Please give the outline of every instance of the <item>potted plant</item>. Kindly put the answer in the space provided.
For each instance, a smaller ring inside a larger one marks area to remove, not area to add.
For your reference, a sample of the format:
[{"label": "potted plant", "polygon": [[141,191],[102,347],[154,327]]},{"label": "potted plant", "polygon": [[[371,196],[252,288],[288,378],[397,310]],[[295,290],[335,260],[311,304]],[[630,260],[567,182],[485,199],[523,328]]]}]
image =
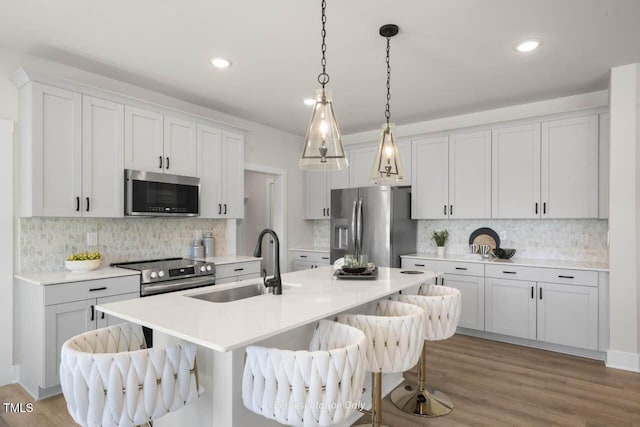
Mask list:
[{"label": "potted plant", "polygon": [[437,254],[439,257],[443,257],[445,253],[445,245],[449,235],[448,230],[445,229],[440,231],[436,230],[431,237],[435,240],[437,247]]}]

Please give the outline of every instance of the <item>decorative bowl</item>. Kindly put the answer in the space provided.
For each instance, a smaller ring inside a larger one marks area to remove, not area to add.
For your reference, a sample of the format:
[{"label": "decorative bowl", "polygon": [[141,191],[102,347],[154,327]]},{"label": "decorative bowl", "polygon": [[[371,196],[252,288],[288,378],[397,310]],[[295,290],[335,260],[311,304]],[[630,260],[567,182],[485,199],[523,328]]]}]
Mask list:
[{"label": "decorative bowl", "polygon": [[349,267],[343,266],[342,269],[345,273],[353,274],[357,274],[365,272],[367,268],[367,266],[363,266]]},{"label": "decorative bowl", "polygon": [[73,272],[84,272],[97,269],[101,263],[101,259],[97,259],[93,260],[75,260],[73,261],[65,260],[65,268]]}]

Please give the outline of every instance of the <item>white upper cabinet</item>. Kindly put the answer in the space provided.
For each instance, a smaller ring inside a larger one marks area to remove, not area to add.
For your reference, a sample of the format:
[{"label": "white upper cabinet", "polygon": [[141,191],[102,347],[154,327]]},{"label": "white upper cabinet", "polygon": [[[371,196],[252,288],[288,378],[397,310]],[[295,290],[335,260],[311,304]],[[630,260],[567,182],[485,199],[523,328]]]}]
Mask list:
[{"label": "white upper cabinet", "polygon": [[598,218],[598,183],[599,179],[598,164],[598,115],[594,115],[550,121],[542,123],[542,151],[541,176],[542,218]]},{"label": "white upper cabinet", "polygon": [[491,218],[491,136],[490,131],[478,132],[414,140],[412,158],[412,219],[468,218]]},{"label": "white upper cabinet", "polygon": [[321,219],[329,219],[329,215],[327,213],[327,209],[331,207],[327,203],[327,172],[321,171],[304,171],[304,194],[305,198],[304,211],[304,219],[310,220]]},{"label": "white upper cabinet", "polygon": [[124,105],[85,95],[83,96],[82,153],[83,160],[82,199],[81,208],[83,216],[100,217],[123,217],[124,161]]},{"label": "white upper cabinet", "polygon": [[201,181],[200,209],[202,218],[242,218],[244,214],[244,136],[239,134],[224,131],[204,125],[197,125],[198,168]]},{"label": "white upper cabinet", "polygon": [[539,218],[542,212],[540,194],[540,123],[535,124],[492,129],[492,218]]},{"label": "white upper cabinet", "polygon": [[350,186],[352,188],[364,187],[373,185],[369,181],[371,171],[374,162],[377,149],[377,144],[361,147],[349,149],[348,156],[349,156]]},{"label": "white upper cabinet", "polygon": [[192,122],[164,115],[164,142],[163,146],[164,164],[164,171],[171,174],[189,176],[197,176],[197,168],[196,124]]},{"label": "white upper cabinet", "polygon": [[22,114],[21,118],[22,132],[22,171],[20,192],[23,216],[86,217],[123,217],[123,168],[124,108],[121,104],[37,83],[28,83],[21,91]]},{"label": "white upper cabinet", "polygon": [[491,218],[491,131],[486,131],[451,135],[449,139],[449,218],[477,219]]},{"label": "white upper cabinet", "polygon": [[448,194],[449,166],[448,136],[439,137],[414,140],[412,144],[412,190],[411,195],[412,201],[411,206],[412,210],[411,217],[415,219],[440,219],[448,217],[449,193]]},{"label": "white upper cabinet", "polygon": [[125,168],[130,169],[162,173],[165,166],[163,147],[163,115],[158,113],[128,106],[125,106]]}]

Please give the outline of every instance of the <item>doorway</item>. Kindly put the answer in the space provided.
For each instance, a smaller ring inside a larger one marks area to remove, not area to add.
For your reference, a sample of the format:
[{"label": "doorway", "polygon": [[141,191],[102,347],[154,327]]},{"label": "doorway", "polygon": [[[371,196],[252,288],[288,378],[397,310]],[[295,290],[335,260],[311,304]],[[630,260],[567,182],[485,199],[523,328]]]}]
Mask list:
[{"label": "doorway", "polygon": [[[253,164],[245,164],[244,183],[244,218],[237,223],[237,242],[239,255],[252,256],[254,251],[259,233],[266,228],[274,230],[279,237],[280,247],[279,257],[282,271],[286,271],[286,231],[285,227],[286,221],[286,170]],[[273,275],[273,270],[275,254],[275,245],[272,239],[268,236],[264,238],[263,247],[261,269],[266,270],[268,275]]]}]

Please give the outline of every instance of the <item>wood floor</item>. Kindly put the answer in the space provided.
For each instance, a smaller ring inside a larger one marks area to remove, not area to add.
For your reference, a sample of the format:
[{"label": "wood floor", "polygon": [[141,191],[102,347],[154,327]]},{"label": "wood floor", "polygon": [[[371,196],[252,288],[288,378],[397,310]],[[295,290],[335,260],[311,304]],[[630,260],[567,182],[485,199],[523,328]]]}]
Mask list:
[{"label": "wood floor", "polygon": [[[469,337],[457,335],[443,342],[430,343],[428,353],[429,372],[428,384],[445,392],[453,398],[456,406],[449,416],[431,419],[422,419],[401,413],[385,398],[383,420],[386,424],[399,427],[430,426],[640,426],[640,374],[605,368],[602,362]],[[61,396],[34,403],[34,412],[25,414],[6,413],[4,407],[0,407],[0,427],[15,426],[64,427],[73,425]],[[0,402],[25,403],[33,401],[17,384],[0,388]],[[406,376],[412,382],[416,377],[410,373]]]}]

